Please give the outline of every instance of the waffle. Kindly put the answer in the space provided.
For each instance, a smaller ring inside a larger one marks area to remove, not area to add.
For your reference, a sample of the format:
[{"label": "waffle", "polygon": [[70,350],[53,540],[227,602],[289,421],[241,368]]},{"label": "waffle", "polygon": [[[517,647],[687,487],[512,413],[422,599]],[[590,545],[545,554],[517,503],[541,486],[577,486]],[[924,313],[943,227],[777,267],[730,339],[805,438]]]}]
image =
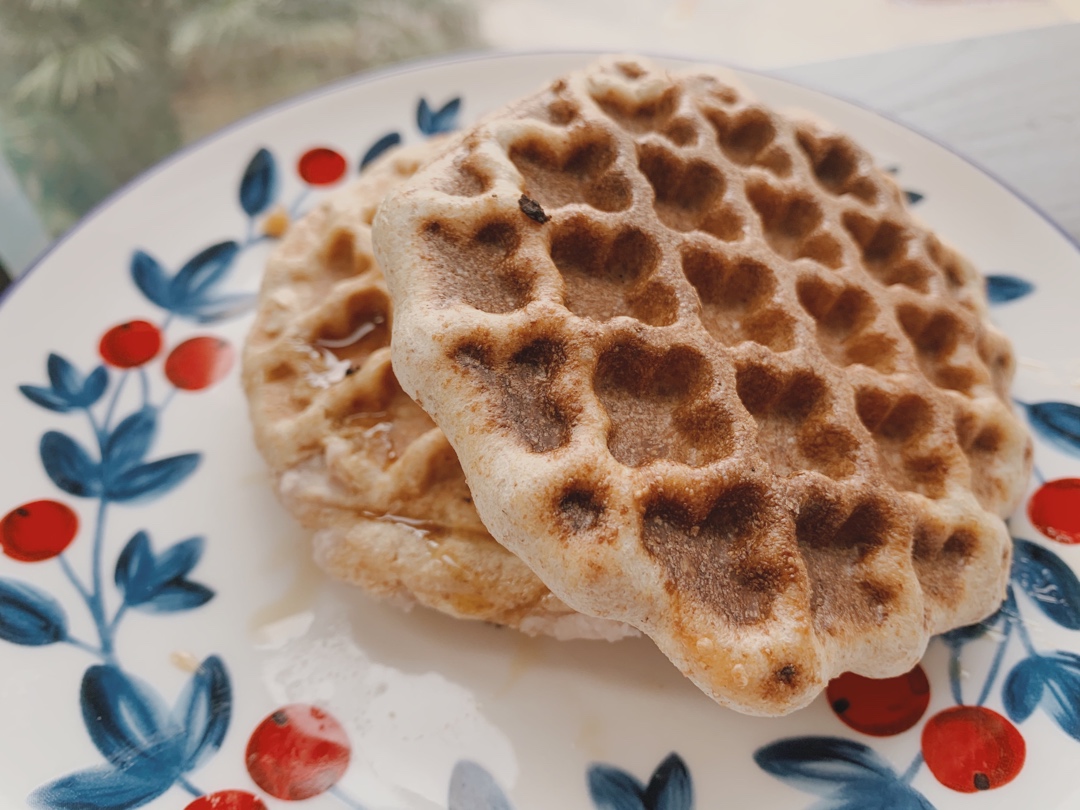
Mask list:
[{"label": "waffle", "polygon": [[636,631],[613,622],[581,616],[557,599],[519,559],[492,540],[478,517],[460,467],[443,434],[397,384],[390,365],[389,345],[392,312],[382,275],[371,254],[370,225],[380,198],[438,151],[439,143],[430,141],[420,146],[400,148],[369,168],[360,180],[331,196],[289,229],[267,264],[255,322],[245,345],[243,379],[258,447],[271,470],[281,501],[311,534],[315,560],[329,575],[405,605],[418,602],[457,617],[483,620],[560,638],[617,638]]},{"label": "waffle", "polygon": [[971,265],[911,216],[895,183],[851,140],[816,121],[778,114],[715,70],[670,74],[636,58],[614,58],[567,77],[483,120],[448,151],[385,199],[374,224],[374,245],[396,307],[392,361],[402,385],[445,431],[458,455],[484,524],[570,606],[584,613],[629,623],[649,635],[681,671],[718,702],[751,714],[779,715],[807,704],[831,678],[847,670],[873,677],[895,676],[914,666],[932,634],[980,620],[996,609],[1004,595],[1012,548],[1003,520],[1023,493],[1031,463],[1031,440],[1007,402],[1014,361],[1008,340],[989,323],[982,281]]}]

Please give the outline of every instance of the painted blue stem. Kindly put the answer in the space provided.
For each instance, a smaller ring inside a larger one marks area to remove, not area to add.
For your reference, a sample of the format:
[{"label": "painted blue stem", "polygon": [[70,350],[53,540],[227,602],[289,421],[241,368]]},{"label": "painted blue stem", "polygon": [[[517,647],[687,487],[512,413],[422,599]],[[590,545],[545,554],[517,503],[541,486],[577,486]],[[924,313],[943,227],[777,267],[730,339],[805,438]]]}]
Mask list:
[{"label": "painted blue stem", "polygon": [[1005,618],[1005,625],[1003,631],[1003,637],[1000,642],[993,658],[984,683],[976,704],[978,706],[984,705],[996,680],[1015,624],[1020,620],[1008,615]]},{"label": "painted blue stem", "polygon": [[184,776],[180,776],[177,780],[176,785],[195,797],[202,797],[205,793],[189,781]]},{"label": "painted blue stem", "polygon": [[71,636],[69,636],[64,640],[69,644],[88,653],[97,657],[103,657],[102,651],[98,648],[85,642]]},{"label": "painted blue stem", "polygon": [[949,664],[948,668],[951,692],[954,702],[958,705],[964,705],[962,694],[961,675],[960,646],[951,646],[950,651]]},{"label": "painted blue stem", "polygon": [[105,521],[108,503],[108,498],[102,497],[99,502],[92,549],[92,584],[90,604],[91,613],[99,634],[102,654],[109,663],[116,663],[113,648],[113,638],[111,630],[106,621],[105,612],[102,570],[102,561]]},{"label": "painted blue stem", "polygon": [[109,626],[109,632],[110,636],[114,637],[120,621],[127,609],[128,606],[125,600],[118,608]]},{"label": "painted blue stem", "polygon": [[164,411],[174,398],[178,389],[171,386],[158,407],[158,413],[159,417]]},{"label": "painted blue stem", "polygon": [[150,394],[149,379],[146,370],[144,366],[139,366],[138,371],[144,409],[150,404]]},{"label": "painted blue stem", "polygon": [[358,802],[342,790],[339,785],[336,784],[327,791],[340,801],[344,805],[352,810],[366,810],[365,807]]},{"label": "painted blue stem", "polygon": [[59,563],[63,572],[81,596],[84,602],[89,606],[91,596],[88,590],[78,578],[67,559],[65,555],[61,554],[58,558]]},{"label": "painted blue stem", "polygon": [[99,437],[99,443],[103,444],[106,435],[111,426],[114,413],[120,397],[127,380],[130,375],[129,370],[125,370],[121,375],[107,407],[104,420]]},{"label": "painted blue stem", "polygon": [[84,407],[83,409],[87,417],[99,446],[104,444],[106,437],[104,429],[101,425],[99,425],[94,415],[89,407]]},{"label": "painted blue stem", "polygon": [[1032,642],[1028,631],[1023,621],[1018,619],[1016,623],[1020,640],[1029,656],[1037,656],[1038,653]]},{"label": "painted blue stem", "polygon": [[901,781],[907,784],[910,784],[921,768],[924,762],[923,754],[920,751],[915,757],[909,766],[901,776]]},{"label": "painted blue stem", "polygon": [[292,205],[288,210],[290,220],[295,218],[297,215],[301,206],[308,196],[309,190],[306,188],[300,192]]}]

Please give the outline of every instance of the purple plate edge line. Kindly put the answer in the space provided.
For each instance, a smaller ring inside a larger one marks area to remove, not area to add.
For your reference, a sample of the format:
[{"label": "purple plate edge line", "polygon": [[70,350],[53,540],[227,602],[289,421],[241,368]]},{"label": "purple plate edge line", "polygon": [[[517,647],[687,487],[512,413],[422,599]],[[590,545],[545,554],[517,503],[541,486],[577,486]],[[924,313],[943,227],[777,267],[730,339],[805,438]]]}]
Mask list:
[{"label": "purple plate edge line", "polygon": [[[594,57],[619,52],[606,49],[559,49],[546,48],[533,50],[483,50],[465,51],[436,57],[424,56],[342,78],[271,104],[200,138],[172,153],[117,188],[96,204],[77,222],[53,241],[0,294],[0,307],[6,305],[25,279],[58,249],[118,199],[186,156],[235,131],[264,118],[347,88],[357,87],[397,76],[460,63],[485,61],[509,57],[568,56],[577,55]],[[875,115],[948,152],[988,178],[1046,222],[1080,255],[1080,241],[1024,193],[975,160],[918,128],[862,102],[807,84],[792,81],[768,71],[745,68],[734,63],[698,55],[651,51],[639,51],[650,58],[690,61],[715,64],[829,97]]]}]

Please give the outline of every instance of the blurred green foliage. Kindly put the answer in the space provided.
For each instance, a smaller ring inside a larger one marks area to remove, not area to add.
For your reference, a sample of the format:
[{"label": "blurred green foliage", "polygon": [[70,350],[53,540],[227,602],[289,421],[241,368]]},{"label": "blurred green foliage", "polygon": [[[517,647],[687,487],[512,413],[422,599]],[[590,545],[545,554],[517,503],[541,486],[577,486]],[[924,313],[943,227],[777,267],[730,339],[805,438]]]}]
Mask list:
[{"label": "blurred green foliage", "polygon": [[0,146],[51,233],[60,233],[109,192],[183,144],[270,103],[358,71],[406,58],[479,46],[474,0],[0,0]]}]

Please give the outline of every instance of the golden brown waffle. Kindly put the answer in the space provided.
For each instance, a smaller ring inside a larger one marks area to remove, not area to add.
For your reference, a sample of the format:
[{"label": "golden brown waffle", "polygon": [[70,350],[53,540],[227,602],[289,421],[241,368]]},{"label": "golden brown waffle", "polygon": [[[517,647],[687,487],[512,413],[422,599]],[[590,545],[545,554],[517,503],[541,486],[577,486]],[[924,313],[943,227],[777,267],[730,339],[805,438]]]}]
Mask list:
[{"label": "golden brown waffle", "polygon": [[1012,548],[1002,519],[1022,494],[1030,466],[1030,439],[1005,399],[1015,365],[1007,339],[988,323],[982,281],[971,266],[910,215],[893,181],[853,141],[822,126],[776,114],[720,73],[671,74],[629,57],[605,60],[489,117],[384,201],[374,225],[375,248],[395,302],[393,362],[403,386],[446,432],[460,458],[483,521],[498,540],[523,558],[560,597],[581,612],[630,623],[650,635],[680,669],[719,702],[753,714],[781,714],[808,703],[831,677],[848,670],[879,678],[903,673],[919,659],[930,635],[983,619],[1002,600]]},{"label": "golden brown waffle", "polygon": [[315,559],[330,575],[407,604],[418,602],[458,617],[479,619],[564,638],[617,638],[636,631],[613,622],[581,616],[560,602],[519,559],[492,540],[477,515],[458,462],[443,434],[397,384],[390,365],[391,303],[371,251],[370,224],[381,197],[445,145],[430,141],[421,146],[400,148],[369,168],[358,182],[332,195],[291,228],[268,262],[255,322],[245,346],[243,378],[258,446],[272,472],[283,504],[312,535]]}]

